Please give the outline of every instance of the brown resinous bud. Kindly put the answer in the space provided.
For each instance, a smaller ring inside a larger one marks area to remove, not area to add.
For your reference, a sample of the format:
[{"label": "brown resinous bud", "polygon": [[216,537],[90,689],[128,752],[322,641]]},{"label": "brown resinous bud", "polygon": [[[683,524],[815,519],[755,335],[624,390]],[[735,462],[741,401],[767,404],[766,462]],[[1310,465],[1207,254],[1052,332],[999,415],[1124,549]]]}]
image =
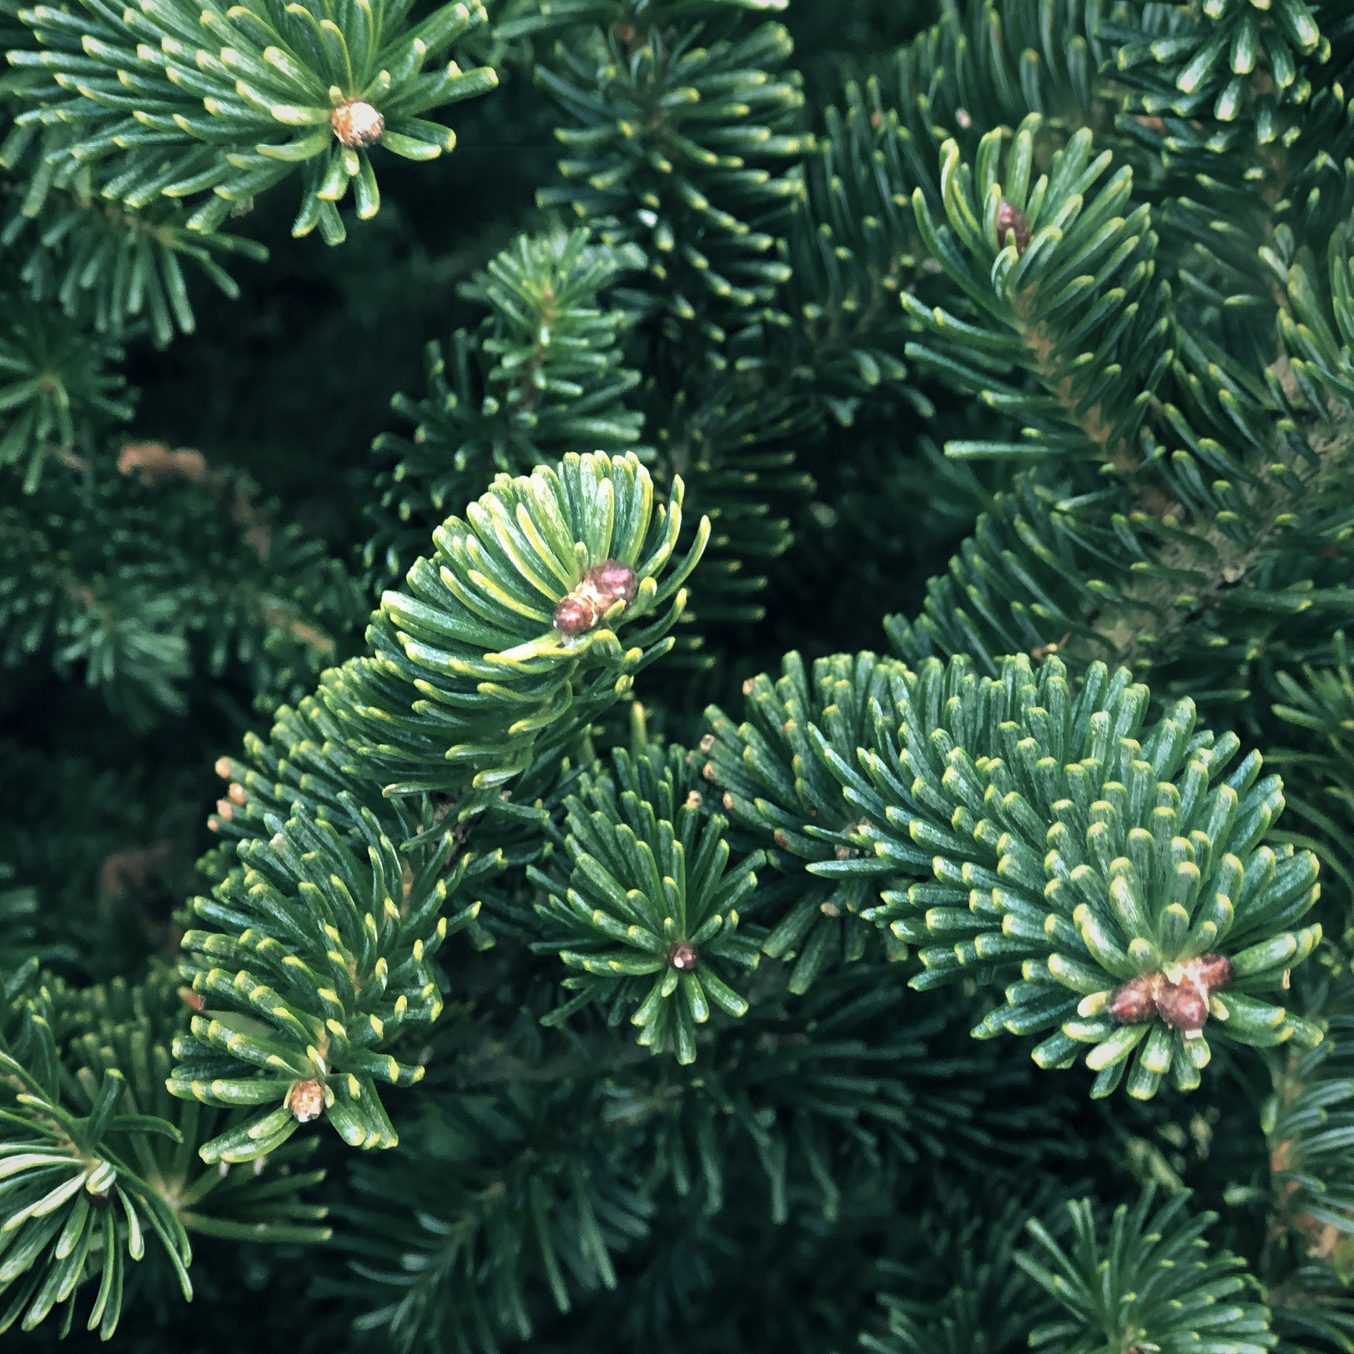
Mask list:
[{"label": "brown resinous bud", "polygon": [[343,145],[356,148],[373,144],[381,138],[385,126],[383,115],[372,105],[362,100],[353,99],[336,106],[331,115],[331,125],[336,137]]},{"label": "brown resinous bud", "polygon": [[1118,1024],[1144,1023],[1155,1012],[1165,1024],[1184,1033],[1187,1038],[1197,1036],[1203,1029],[1209,1013],[1209,997],[1212,992],[1227,985],[1232,976],[1231,963],[1224,955],[1208,954],[1187,961],[1176,968],[1174,977],[1160,971],[1142,975],[1122,984],[1114,993],[1107,1008],[1109,1016]]},{"label": "brown resinous bud", "polygon": [[1208,1002],[1211,992],[1227,984],[1233,975],[1230,962],[1224,955],[1208,954],[1191,959],[1180,965],[1177,976],[1161,975],[1156,1001],[1157,1010],[1165,1023],[1184,1032],[1188,1038],[1201,1033],[1207,1019],[1209,1010]]},{"label": "brown resinous bud", "polygon": [[633,601],[637,590],[637,580],[633,569],[621,562],[613,559],[608,559],[592,567],[584,577],[600,594],[609,599],[608,605],[617,600],[621,600],[627,603]]},{"label": "brown resinous bud", "polygon": [[696,949],[689,941],[681,940],[676,942],[669,948],[667,956],[669,964],[675,969],[684,972],[688,972],[694,970],[698,962],[698,953]]},{"label": "brown resinous bud", "polygon": [[1140,1024],[1150,1019],[1155,1011],[1155,995],[1153,989],[1153,978],[1149,975],[1143,975],[1125,983],[1115,991],[1108,1007],[1108,1015],[1119,1024]]},{"label": "brown resinous bud", "polygon": [[326,1107],[323,1081],[316,1079],[294,1082],[287,1096],[286,1104],[295,1119],[301,1123],[310,1122],[320,1117]]},{"label": "brown resinous bud", "polygon": [[1162,981],[1156,997],[1157,1011],[1164,1023],[1189,1035],[1199,1033],[1206,1023],[1208,1012],[1208,1003],[1206,991],[1188,980],[1177,983]]},{"label": "brown resinous bud", "polygon": [[582,597],[571,594],[561,600],[554,611],[553,627],[566,637],[572,637],[592,629],[599,618],[597,606],[591,597]]},{"label": "brown resinous bud", "polygon": [[566,637],[573,637],[593,629],[604,614],[618,601],[628,605],[636,597],[638,583],[633,569],[618,560],[608,559],[591,567],[577,586],[558,603],[553,616],[553,627]]},{"label": "brown resinous bud", "polygon": [[1232,975],[1232,967],[1229,959],[1219,954],[1202,955],[1191,963],[1195,966],[1198,983],[1210,992],[1225,986],[1230,982]]}]

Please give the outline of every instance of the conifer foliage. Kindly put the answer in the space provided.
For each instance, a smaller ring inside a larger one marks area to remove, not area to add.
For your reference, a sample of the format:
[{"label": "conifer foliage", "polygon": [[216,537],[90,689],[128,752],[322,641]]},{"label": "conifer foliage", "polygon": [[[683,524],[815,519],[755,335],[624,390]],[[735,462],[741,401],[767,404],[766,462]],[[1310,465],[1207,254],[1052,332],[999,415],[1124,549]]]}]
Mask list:
[{"label": "conifer foliage", "polygon": [[396,0],[0,1],[0,1279],[0,1336],[20,1347],[297,1351],[862,1351],[866,1354],[1354,1354],[1354,666],[1346,634],[1354,580],[1354,18],[1342,0]]}]

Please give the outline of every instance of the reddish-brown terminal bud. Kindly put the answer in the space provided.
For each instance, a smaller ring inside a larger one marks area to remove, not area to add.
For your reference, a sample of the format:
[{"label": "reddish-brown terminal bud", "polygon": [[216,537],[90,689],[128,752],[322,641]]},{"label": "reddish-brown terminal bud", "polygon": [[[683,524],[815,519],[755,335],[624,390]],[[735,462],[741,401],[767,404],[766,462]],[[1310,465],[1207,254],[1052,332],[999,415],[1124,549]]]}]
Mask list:
[{"label": "reddish-brown terminal bud", "polygon": [[570,594],[561,600],[555,610],[553,620],[554,628],[567,637],[577,636],[593,628],[598,621],[598,609],[588,597],[581,597]]},{"label": "reddish-brown terminal bud", "polygon": [[223,756],[217,759],[214,765],[215,773],[223,779],[229,780],[233,779],[233,771],[232,764],[229,759]]},{"label": "reddish-brown terminal bud", "polygon": [[1208,1013],[1207,995],[1201,988],[1188,981],[1177,984],[1166,981],[1160,984],[1155,1003],[1158,1012],[1165,1023],[1188,1034],[1201,1032],[1206,1022]]},{"label": "reddish-brown terminal bud", "polygon": [[1145,975],[1130,980],[1119,987],[1113,995],[1108,1007],[1108,1015],[1119,1024],[1142,1024],[1151,1017],[1155,1008],[1152,979]]},{"label": "reddish-brown terminal bud", "polygon": [[590,568],[584,579],[605,598],[608,606],[616,600],[622,600],[628,603],[634,599],[637,589],[637,581],[633,569],[621,562],[613,559],[608,559]]},{"label": "reddish-brown terminal bud", "polygon": [[667,955],[668,961],[673,968],[686,973],[696,968],[698,961],[698,953],[696,949],[689,941],[682,940],[673,944],[669,949]]},{"label": "reddish-brown terminal bud", "polygon": [[1014,232],[1017,254],[1022,256],[1030,243],[1031,233],[1029,222],[1023,213],[1013,204],[1004,198],[999,201],[996,220],[999,242],[1004,244],[1008,232]]},{"label": "reddish-brown terminal bud", "polygon": [[325,1110],[325,1097],[323,1083],[317,1079],[295,1082],[288,1093],[286,1104],[296,1121],[303,1123],[312,1121],[320,1116]]},{"label": "reddish-brown terminal bud", "polygon": [[379,140],[384,130],[384,117],[373,105],[361,100],[350,100],[335,107],[331,115],[331,124],[335,135],[342,144],[349,147],[360,147],[369,145]]},{"label": "reddish-brown terminal bud", "polygon": [[247,799],[246,793],[242,785],[237,782],[232,782],[228,789],[228,797],[232,803],[242,806],[246,803]]},{"label": "reddish-brown terminal bud", "polygon": [[1198,983],[1207,993],[1226,986],[1232,978],[1232,968],[1229,958],[1219,954],[1208,954],[1199,957],[1195,962]]}]

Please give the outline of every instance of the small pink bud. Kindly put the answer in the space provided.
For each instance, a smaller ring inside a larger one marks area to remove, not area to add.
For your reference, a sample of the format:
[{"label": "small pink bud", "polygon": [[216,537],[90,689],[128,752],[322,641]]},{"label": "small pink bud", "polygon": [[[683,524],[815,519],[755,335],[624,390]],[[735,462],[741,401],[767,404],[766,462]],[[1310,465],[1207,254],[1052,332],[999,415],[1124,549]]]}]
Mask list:
[{"label": "small pink bud", "polygon": [[303,1123],[312,1121],[320,1116],[325,1110],[325,1096],[323,1083],[317,1079],[311,1079],[294,1083],[289,1092],[286,1101],[287,1107],[297,1121]]},{"label": "small pink bud", "polygon": [[1014,232],[1017,254],[1022,255],[1028,247],[1031,237],[1031,232],[1028,220],[1022,212],[1010,202],[1003,198],[999,203],[996,220],[999,242],[1004,245],[1007,232]]},{"label": "small pink bud", "polygon": [[580,597],[570,594],[560,601],[554,613],[553,622],[555,629],[567,637],[572,637],[583,633],[593,628],[598,621],[598,609],[588,598]]},{"label": "small pink bud", "polygon": [[605,598],[608,606],[616,600],[633,601],[637,590],[637,581],[633,569],[617,560],[609,559],[591,567],[584,579]]},{"label": "small pink bud", "polygon": [[1180,984],[1162,982],[1156,997],[1156,1007],[1163,1021],[1172,1027],[1187,1033],[1197,1033],[1203,1028],[1208,1016],[1207,996],[1199,987],[1188,981]]},{"label": "small pink bud", "polygon": [[668,961],[673,968],[685,972],[695,969],[698,962],[698,953],[695,947],[683,939],[671,946],[668,952]]},{"label": "small pink bud", "polygon": [[1154,1009],[1152,982],[1150,976],[1140,976],[1125,983],[1115,991],[1109,1004],[1108,1013],[1113,1020],[1121,1024],[1142,1024],[1151,1017]]}]

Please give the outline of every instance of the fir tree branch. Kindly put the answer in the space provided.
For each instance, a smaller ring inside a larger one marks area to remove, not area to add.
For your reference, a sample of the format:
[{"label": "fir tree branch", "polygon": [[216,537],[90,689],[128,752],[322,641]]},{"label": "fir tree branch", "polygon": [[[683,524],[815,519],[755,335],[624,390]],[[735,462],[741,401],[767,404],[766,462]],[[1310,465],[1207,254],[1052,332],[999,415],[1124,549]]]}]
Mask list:
[{"label": "fir tree branch", "polygon": [[[708,527],[662,581],[680,533],[680,481],[668,506],[654,511],[652,482],[635,458],[598,454],[515,479],[501,475],[486,494],[436,532],[437,564],[424,557],[409,572],[406,592],[388,593],[368,632],[374,653],[326,673],[316,697],[280,714],[270,747],[257,740],[250,749],[255,765],[229,766],[238,794],[224,801],[216,822],[241,842],[215,897],[194,903],[205,929],[185,935],[185,975],[221,1012],[194,1017],[191,1038],[178,1042],[171,1090],[214,1105],[262,1105],[253,1116],[203,1149],[214,1159],[247,1161],[284,1142],[300,1124],[325,1115],[349,1145],[392,1147],[397,1139],[371,1078],[406,1086],[422,1077],[422,1065],[399,1062],[387,1049],[403,1025],[434,1021],[443,1004],[437,977],[427,964],[448,933],[471,924],[478,907],[471,904],[450,920],[443,910],[469,877],[502,868],[501,853],[462,853],[465,831],[487,801],[528,767],[538,740],[557,747],[563,727],[577,730],[629,688],[635,671],[671,647],[662,637],[684,605],[681,585],[697,561]],[[614,627],[657,613],[621,647]],[[458,796],[453,818],[430,802],[429,792]]]},{"label": "fir tree branch", "polygon": [[446,4],[417,23],[410,23],[410,2],[343,12],[344,24],[300,6],[277,15],[265,6],[143,7],[115,17],[90,0],[77,15],[43,5],[18,12],[37,42],[9,53],[11,63],[29,75],[24,93],[41,104],[19,114],[18,125],[61,129],[66,135],[46,154],[55,161],[97,162],[120,156],[99,183],[102,194],[139,210],[160,197],[205,199],[187,219],[188,228],[214,232],[232,208],[302,169],[304,198],[292,232],[300,236],[318,227],[328,243],[340,242],[346,232],[335,205],[352,185],[359,219],[375,216],[380,201],[370,150],[377,143],[405,159],[430,160],[455,146],[455,134],[422,114],[493,88],[497,77],[488,67],[462,72],[454,60],[433,71],[423,69],[487,17],[481,4]]},{"label": "fir tree branch", "polygon": [[[1259,845],[1283,805],[1278,778],[1259,779],[1260,759],[1253,753],[1225,774],[1240,742],[1194,731],[1194,708],[1184,700],[1149,731],[1142,726],[1148,691],[1096,664],[1074,694],[1061,663],[1051,658],[1036,673],[1024,656],[1004,660],[995,679],[978,678],[964,660],[925,664],[886,705],[875,705],[875,731],[863,750],[834,746],[827,729],[809,733],[864,820],[858,836],[893,868],[897,883],[869,915],[891,926],[899,939],[920,945],[924,971],[911,981],[922,990],[968,978],[1005,988],[1004,999],[973,1030],[978,1037],[1054,1030],[1032,1053],[1040,1067],[1069,1066],[1085,1044],[1087,1065],[1098,1073],[1092,1095],[1108,1095],[1128,1076],[1129,1094],[1149,1100],[1168,1072],[1179,1090],[1194,1089],[1211,1055],[1204,1028],[1247,1044],[1318,1043],[1321,1028],[1290,1010],[1252,994],[1281,987],[1285,970],[1309,956],[1322,936],[1319,924],[1291,930],[1317,900],[1315,858]],[[810,864],[812,874],[874,874],[877,863],[848,860]]]}]

